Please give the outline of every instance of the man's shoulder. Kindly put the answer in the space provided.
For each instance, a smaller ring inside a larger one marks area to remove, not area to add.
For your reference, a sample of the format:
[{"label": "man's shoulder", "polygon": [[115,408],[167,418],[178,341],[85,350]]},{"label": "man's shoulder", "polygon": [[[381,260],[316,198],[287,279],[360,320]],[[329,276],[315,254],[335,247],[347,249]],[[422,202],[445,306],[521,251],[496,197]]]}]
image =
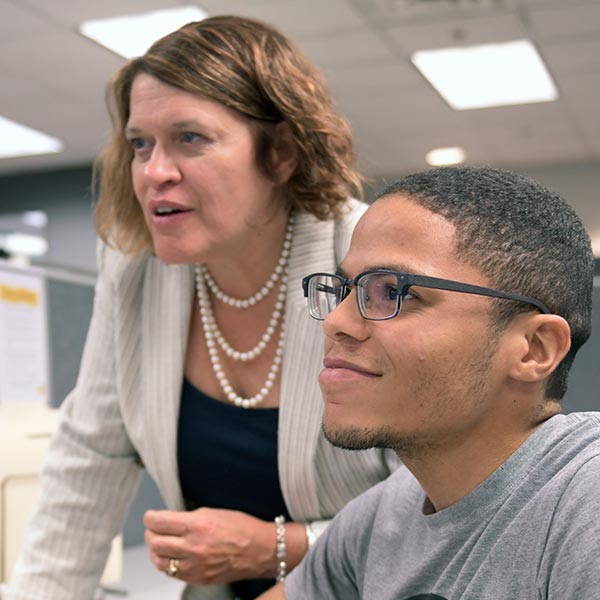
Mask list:
[{"label": "man's shoulder", "polygon": [[587,424],[589,427],[594,428],[600,431],[600,411],[588,411],[586,412],[575,412],[569,413],[564,416],[567,422],[577,424]]},{"label": "man's shoulder", "polygon": [[588,411],[590,412],[575,412],[562,415],[557,415],[551,419],[551,430],[550,439],[555,438],[563,442],[566,448],[571,447],[575,457],[584,454],[587,456],[591,456],[600,454],[600,412]]},{"label": "man's shoulder", "polygon": [[413,475],[405,466],[401,465],[384,480],[379,482],[348,503],[342,512],[347,519],[353,520],[360,514],[360,523],[364,524],[370,518],[375,520],[381,511],[387,513],[392,507],[395,511],[407,504],[413,505],[415,498],[424,494],[421,487]]}]

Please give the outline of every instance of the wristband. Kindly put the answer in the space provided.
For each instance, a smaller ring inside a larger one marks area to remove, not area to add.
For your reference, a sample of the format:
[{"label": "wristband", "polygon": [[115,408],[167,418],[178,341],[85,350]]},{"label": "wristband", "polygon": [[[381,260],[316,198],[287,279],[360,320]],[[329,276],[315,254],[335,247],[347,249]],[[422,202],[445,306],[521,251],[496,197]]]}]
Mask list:
[{"label": "wristband", "polygon": [[282,514],[275,518],[277,542],[276,552],[277,562],[277,570],[276,581],[280,582],[284,581],[287,573],[286,551],[285,528],[285,518]]}]

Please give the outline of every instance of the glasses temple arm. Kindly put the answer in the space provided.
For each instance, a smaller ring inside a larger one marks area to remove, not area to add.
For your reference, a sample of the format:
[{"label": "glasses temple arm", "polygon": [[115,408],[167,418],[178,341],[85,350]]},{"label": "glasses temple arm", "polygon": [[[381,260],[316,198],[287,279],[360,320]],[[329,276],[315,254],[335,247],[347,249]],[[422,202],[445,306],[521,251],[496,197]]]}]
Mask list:
[{"label": "glasses temple arm", "polygon": [[532,297],[511,293],[475,285],[462,283],[453,281],[423,276],[410,276],[408,284],[463,293],[467,293],[516,301],[534,305],[545,314],[552,314],[550,310],[543,302]]}]

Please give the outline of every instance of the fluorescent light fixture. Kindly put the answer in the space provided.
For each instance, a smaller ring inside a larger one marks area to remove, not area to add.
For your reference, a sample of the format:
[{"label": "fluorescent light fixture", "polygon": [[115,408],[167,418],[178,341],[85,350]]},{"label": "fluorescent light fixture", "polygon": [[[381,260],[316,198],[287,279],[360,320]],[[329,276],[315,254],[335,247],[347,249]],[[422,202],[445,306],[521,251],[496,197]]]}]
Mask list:
[{"label": "fluorescent light fixture", "polygon": [[460,164],[464,162],[466,157],[465,151],[460,147],[440,147],[442,148],[431,149],[426,155],[426,162],[432,166],[442,166]]},{"label": "fluorescent light fixture", "polygon": [[1,244],[8,254],[19,256],[40,256],[46,253],[48,248],[48,244],[46,239],[40,236],[18,233],[8,233],[0,241]]},{"label": "fluorescent light fixture", "polygon": [[204,19],[208,14],[196,6],[186,6],[177,8],[161,10],[138,14],[120,16],[111,18],[85,21],[80,25],[79,32],[112,51],[128,59],[143,55],[150,46],[158,39],[174,31],[187,23]]},{"label": "fluorescent light fixture", "polygon": [[22,223],[28,226],[41,229],[47,226],[48,219],[48,215],[43,211],[37,210],[22,212],[21,219]]},{"label": "fluorescent light fixture", "polygon": [[542,60],[533,44],[526,39],[501,43],[418,51],[412,55],[411,60],[425,77],[453,109],[462,110],[552,101],[557,99],[558,92]]},{"label": "fluorescent light fixture", "polygon": [[32,155],[55,153],[63,151],[63,145],[62,141],[37,130],[31,128],[1,116],[0,117],[0,159],[5,158]]}]

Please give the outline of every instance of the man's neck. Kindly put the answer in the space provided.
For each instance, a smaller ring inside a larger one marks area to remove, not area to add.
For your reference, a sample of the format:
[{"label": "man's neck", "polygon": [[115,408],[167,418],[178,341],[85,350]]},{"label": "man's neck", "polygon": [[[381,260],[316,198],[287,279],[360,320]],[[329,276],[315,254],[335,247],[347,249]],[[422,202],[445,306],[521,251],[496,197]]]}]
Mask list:
[{"label": "man's neck", "polygon": [[543,422],[558,411],[554,411],[535,423],[517,429],[513,426],[503,431],[495,427],[493,432],[481,432],[476,436],[437,446],[430,445],[420,453],[416,452],[407,457],[400,452],[400,457],[422,486],[431,504],[431,512],[436,512],[448,507],[462,499],[483,482],[510,457]]}]

